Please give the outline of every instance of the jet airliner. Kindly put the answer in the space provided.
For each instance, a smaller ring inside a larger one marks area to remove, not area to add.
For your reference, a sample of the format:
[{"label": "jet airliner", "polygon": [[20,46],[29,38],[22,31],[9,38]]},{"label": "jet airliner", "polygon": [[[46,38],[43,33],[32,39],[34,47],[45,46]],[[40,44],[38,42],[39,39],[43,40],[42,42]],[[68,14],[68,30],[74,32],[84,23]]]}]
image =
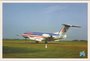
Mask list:
[{"label": "jet airliner", "polygon": [[80,28],[80,26],[76,26],[68,24],[62,24],[63,26],[59,32],[52,33],[48,33],[38,32],[27,32],[23,34],[20,35],[24,37],[24,38],[28,38],[32,40],[35,40],[37,42],[41,42],[42,40],[46,40],[47,39],[49,41],[59,41],[61,39],[65,39],[67,37],[66,33],[70,27],[73,27]]}]

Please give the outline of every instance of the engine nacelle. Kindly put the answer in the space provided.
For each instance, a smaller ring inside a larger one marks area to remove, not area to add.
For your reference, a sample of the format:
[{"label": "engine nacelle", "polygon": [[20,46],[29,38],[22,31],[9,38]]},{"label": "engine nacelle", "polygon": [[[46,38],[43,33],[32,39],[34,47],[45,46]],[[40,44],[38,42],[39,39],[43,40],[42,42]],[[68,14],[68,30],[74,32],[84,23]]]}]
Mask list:
[{"label": "engine nacelle", "polygon": [[50,37],[50,35],[48,34],[43,34],[42,36],[46,37]]},{"label": "engine nacelle", "polygon": [[63,38],[65,39],[67,36],[68,35],[64,35]]}]

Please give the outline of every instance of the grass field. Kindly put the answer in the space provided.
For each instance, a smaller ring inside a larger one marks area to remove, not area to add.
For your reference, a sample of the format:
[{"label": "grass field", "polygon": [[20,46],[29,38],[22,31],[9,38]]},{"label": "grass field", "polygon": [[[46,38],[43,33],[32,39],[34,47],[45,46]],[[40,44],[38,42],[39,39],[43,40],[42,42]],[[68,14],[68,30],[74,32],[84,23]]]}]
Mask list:
[{"label": "grass field", "polygon": [[[87,41],[69,41],[55,42],[48,43],[48,48],[44,48],[45,43],[44,45],[44,43],[41,43],[37,44],[33,42],[35,41],[31,42],[33,41],[18,40],[3,40],[3,58],[87,58],[87,53],[88,55],[87,51],[88,53],[87,49],[88,49],[87,45]],[[85,56],[84,57],[80,57],[80,52],[83,51],[85,52]]]}]

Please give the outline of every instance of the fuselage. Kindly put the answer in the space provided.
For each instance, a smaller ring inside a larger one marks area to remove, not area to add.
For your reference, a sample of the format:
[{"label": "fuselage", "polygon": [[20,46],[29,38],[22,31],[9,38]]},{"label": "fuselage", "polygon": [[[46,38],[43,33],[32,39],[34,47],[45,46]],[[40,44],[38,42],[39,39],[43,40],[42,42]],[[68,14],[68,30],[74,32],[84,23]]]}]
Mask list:
[{"label": "fuselage", "polygon": [[25,38],[28,38],[32,40],[41,41],[48,37],[52,37],[53,39],[57,39],[61,37],[59,36],[61,35],[53,33],[49,33],[37,32],[28,32],[21,35]]}]

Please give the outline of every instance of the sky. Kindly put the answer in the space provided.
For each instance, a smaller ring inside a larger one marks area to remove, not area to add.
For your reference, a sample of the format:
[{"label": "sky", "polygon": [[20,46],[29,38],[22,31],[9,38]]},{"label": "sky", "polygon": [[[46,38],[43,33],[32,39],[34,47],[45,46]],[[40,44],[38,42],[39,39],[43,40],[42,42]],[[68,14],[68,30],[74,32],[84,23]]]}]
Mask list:
[{"label": "sky", "polygon": [[66,24],[77,25],[81,26],[81,28],[70,28],[67,33],[67,38],[65,39],[74,40],[78,40],[82,39],[83,40],[87,40],[87,3],[3,3],[3,38],[13,39],[22,38],[21,36],[17,36],[26,32],[47,32],[51,33],[53,32],[57,32],[61,29],[62,25],[62,24]]}]

